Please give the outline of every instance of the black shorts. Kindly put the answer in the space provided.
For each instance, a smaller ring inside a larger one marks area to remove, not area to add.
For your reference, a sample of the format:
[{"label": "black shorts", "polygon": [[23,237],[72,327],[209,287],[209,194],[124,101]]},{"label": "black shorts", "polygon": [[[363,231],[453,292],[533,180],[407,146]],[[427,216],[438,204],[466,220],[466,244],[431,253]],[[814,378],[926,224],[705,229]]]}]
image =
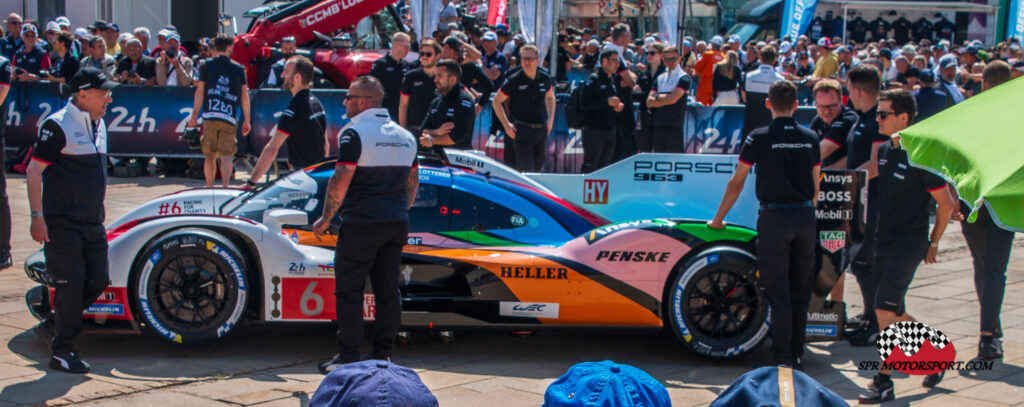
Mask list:
[{"label": "black shorts", "polygon": [[893,242],[877,242],[876,251],[872,267],[876,286],[875,303],[875,309],[891,311],[901,316],[905,313],[905,295],[914,276],[917,268],[926,256],[929,245],[928,241],[917,236],[910,238],[905,236]]}]

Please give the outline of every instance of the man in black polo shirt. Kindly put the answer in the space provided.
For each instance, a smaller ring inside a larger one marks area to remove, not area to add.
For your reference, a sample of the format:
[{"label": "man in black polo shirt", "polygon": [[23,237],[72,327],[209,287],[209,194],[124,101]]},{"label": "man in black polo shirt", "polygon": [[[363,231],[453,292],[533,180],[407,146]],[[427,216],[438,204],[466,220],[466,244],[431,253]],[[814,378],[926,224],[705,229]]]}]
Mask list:
[{"label": "man in black polo shirt", "polygon": [[[905,90],[900,89],[881,92],[877,109],[879,133],[891,136],[891,141],[881,144],[878,150],[878,171],[877,182],[879,217],[876,228],[876,251],[872,266],[877,287],[874,306],[880,331],[897,322],[916,321],[906,310],[904,299],[917,267],[922,261],[934,264],[939,241],[950,219],[954,208],[953,197],[946,191],[946,181],[934,174],[910,164],[906,150],[902,149],[898,132],[912,125],[916,112],[916,106],[912,94]],[[859,397],[861,404],[878,403],[894,399],[894,388],[889,369],[880,369],[864,394]],[[937,385],[944,375],[944,372],[926,376],[921,385],[931,388]],[[929,234],[929,208],[933,198],[937,204],[934,226]]]},{"label": "man in black polo shirt", "polygon": [[582,135],[584,154],[584,161],[581,169],[581,173],[590,173],[606,166],[612,162],[616,139],[616,130],[617,116],[625,108],[623,103],[617,95],[619,83],[617,72],[619,67],[619,53],[614,50],[606,50],[601,53],[599,58],[601,66],[597,71],[589,76],[583,85],[581,108],[584,112]]},{"label": "man in black polo shirt", "polygon": [[416,164],[416,138],[389,118],[386,109],[380,108],[384,90],[373,76],[362,76],[353,81],[344,104],[351,120],[340,132],[338,162],[333,175],[328,182],[322,216],[312,227],[317,240],[327,231],[340,208],[341,222],[335,253],[335,284],[339,353],[332,360],[318,364],[320,372],[326,374],[342,365],[360,360],[360,348],[363,338],[363,306],[365,285],[368,275],[372,284],[376,307],[372,359],[389,360],[394,346],[394,340],[401,322],[401,302],[399,283],[402,249],[407,241],[409,220],[408,211],[416,195],[419,183],[419,175]]},{"label": "man in black polo shirt", "polygon": [[294,170],[300,170],[324,159],[329,151],[326,134],[326,119],[322,103],[309,92],[315,70],[312,62],[304,56],[292,56],[285,64],[283,74],[283,89],[290,91],[294,95],[288,106],[282,113],[271,139],[263,149],[247,183],[247,187],[255,187],[259,179],[263,176],[275,159],[281,146],[287,144],[288,160]]},{"label": "man in black polo shirt", "polygon": [[[539,171],[544,167],[546,138],[552,129],[556,102],[552,79],[548,74],[539,70],[538,49],[532,43],[521,47],[520,53],[522,69],[509,76],[492,103],[494,111],[505,131],[513,141],[515,152],[515,168],[521,172]],[[508,100],[508,111],[504,108]]]},{"label": "man in black polo shirt", "polygon": [[425,147],[434,147],[436,151],[442,152],[441,148],[448,147],[463,150],[472,149],[472,136],[475,119],[474,100],[472,96],[464,90],[460,83],[461,67],[458,62],[450,59],[444,59],[437,64],[434,79],[439,94],[430,104],[427,115],[420,126],[422,133],[419,138],[421,145]]},{"label": "man in black polo shirt", "polygon": [[654,85],[646,100],[647,107],[651,109],[653,117],[652,122],[653,129],[652,152],[679,153],[684,153],[683,138],[683,129],[685,121],[685,112],[687,101],[687,93],[691,85],[691,78],[685,72],[679,64],[679,52],[676,47],[672,46],[664,49],[663,58],[667,70],[656,78]]},{"label": "man in black polo shirt", "polygon": [[[810,129],[815,132],[821,141],[820,147],[823,166],[827,169],[846,169],[847,139],[852,128],[857,123],[858,117],[854,111],[841,103],[842,88],[839,82],[833,79],[823,79],[814,84],[813,92],[817,113],[810,125]],[[833,290],[833,300],[842,301],[842,279],[837,285],[839,291]]]},{"label": "man in black polo shirt", "polygon": [[[853,346],[874,346],[879,326],[875,317],[874,306],[874,288],[880,282],[874,281],[871,265],[875,248],[874,230],[878,219],[878,195],[876,182],[872,179],[877,175],[878,148],[887,141],[888,137],[879,133],[876,118],[878,96],[881,89],[881,75],[875,67],[868,64],[863,64],[849,71],[848,76],[849,98],[858,116],[858,120],[847,137],[845,144],[839,144],[847,150],[846,168],[868,171],[868,189],[866,229],[864,240],[850,267],[861,289],[864,307],[864,315],[860,330],[848,338]],[[834,143],[840,140],[830,139]]]},{"label": "man in black polo shirt", "polygon": [[56,283],[53,301],[54,312],[36,327],[40,336],[52,336],[49,368],[74,373],[88,373],[89,365],[81,360],[74,350],[74,340],[81,332],[83,310],[95,301],[109,284],[106,232],[103,225],[106,181],[106,127],[102,118],[111,99],[110,90],[118,84],[108,80],[97,68],[82,68],[69,82],[72,93],[71,102],[44,120],[39,130],[39,134],[26,175],[31,217],[30,233],[34,241],[44,244],[47,271]]},{"label": "man in black polo shirt", "polygon": [[399,119],[399,124],[416,136],[420,134],[420,126],[427,114],[431,102],[435,97],[436,86],[434,80],[436,65],[441,57],[441,46],[434,40],[429,38],[423,40],[419,48],[419,59],[422,67],[408,72],[403,79],[400,96]]},{"label": "man in black polo shirt", "polygon": [[757,165],[756,194],[761,206],[757,227],[758,235],[756,251],[760,286],[771,308],[771,365],[787,364],[801,371],[807,315],[814,274],[816,236],[815,231],[816,222],[814,209],[819,190],[820,154],[818,139],[811,131],[797,124],[792,115],[797,107],[797,87],[790,82],[784,80],[773,83],[768,90],[768,102],[773,118],[769,126],[756,129],[747,137],[741,150],[736,170],[729,182],[716,215],[708,224],[713,229],[724,229],[724,219],[741,192],[747,176],[753,166]]},{"label": "man in black polo shirt", "polygon": [[229,187],[233,166],[233,161],[237,148],[236,136],[237,114],[240,106],[243,116],[241,131],[243,136],[250,132],[250,105],[244,67],[229,58],[234,37],[223,33],[218,35],[213,39],[215,57],[205,61],[199,68],[199,74],[194,99],[193,111],[188,121],[188,126],[194,128],[201,110],[204,121],[201,143],[204,160],[204,173],[207,187],[212,187],[216,175],[218,155],[220,160],[220,175],[224,187]]},{"label": "man in black polo shirt", "polygon": [[403,79],[409,67],[404,59],[410,50],[410,38],[406,33],[398,32],[392,36],[390,49],[388,53],[374,62],[371,68],[370,75],[374,76],[384,86],[385,92],[383,107],[387,109],[391,118],[399,118],[400,95]]},{"label": "man in black polo shirt", "polygon": [[[2,144],[0,144],[0,270],[8,268],[13,265],[13,259],[11,255],[11,216],[8,196],[6,192],[6,180],[5,173],[2,169],[6,168],[5,157],[5,152]],[[3,106],[11,87],[11,77],[13,73],[13,67],[8,59],[0,54],[0,106]],[[0,110],[0,123],[5,123],[5,110]]]}]

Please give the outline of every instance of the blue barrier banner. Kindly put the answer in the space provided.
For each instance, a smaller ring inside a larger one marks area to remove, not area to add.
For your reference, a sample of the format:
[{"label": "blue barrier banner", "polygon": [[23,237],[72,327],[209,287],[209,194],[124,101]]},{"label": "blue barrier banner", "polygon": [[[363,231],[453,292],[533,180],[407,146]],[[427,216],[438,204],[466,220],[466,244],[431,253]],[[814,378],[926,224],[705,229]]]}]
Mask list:
[{"label": "blue barrier banner", "polygon": [[[189,149],[187,143],[178,140],[192,111],[194,88],[176,87],[143,87],[124,85],[113,89],[112,101],[104,118],[108,128],[108,153],[112,156],[173,157],[201,157],[201,151]],[[743,141],[741,134],[744,107],[740,105],[710,106],[692,104],[687,107],[685,126],[679,136],[683,138],[684,152],[699,154],[738,154]],[[17,82],[12,87],[3,110],[6,114],[4,133],[8,147],[22,147],[35,142],[38,128],[44,118],[63,107],[68,100],[58,84]],[[250,91],[252,132],[247,136],[238,135],[239,154],[257,156],[270,139],[271,132],[292,96],[285,90],[261,90]],[[564,116],[568,95],[560,93],[557,97],[555,125],[547,139],[547,158],[542,173],[579,173],[583,156],[581,130],[567,128]],[[473,147],[498,160],[504,159],[504,136],[501,130],[491,132],[492,123],[496,120],[488,103],[476,118],[473,137]],[[327,134],[333,155],[337,150],[336,137],[348,120],[343,103],[345,90],[318,90],[313,91],[323,104],[327,117]],[[807,126],[816,113],[813,107],[803,106],[795,114],[796,121]],[[279,159],[286,158],[286,151],[280,151]]]},{"label": "blue barrier banner", "polygon": [[814,15],[817,3],[817,0],[785,0],[782,19],[780,38],[784,38],[786,36],[790,36],[794,41],[802,34],[806,32]]}]

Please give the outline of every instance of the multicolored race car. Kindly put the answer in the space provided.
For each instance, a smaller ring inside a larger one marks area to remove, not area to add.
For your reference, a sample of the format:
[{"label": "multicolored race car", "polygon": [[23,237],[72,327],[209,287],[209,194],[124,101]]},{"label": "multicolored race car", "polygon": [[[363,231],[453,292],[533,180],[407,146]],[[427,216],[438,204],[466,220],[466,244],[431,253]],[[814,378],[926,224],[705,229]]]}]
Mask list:
[{"label": "multicolored race car", "polygon": [[[768,307],[757,286],[753,247],[756,231],[736,226],[711,231],[702,220],[648,219],[613,223],[550,194],[524,180],[507,180],[431,158],[420,158],[420,187],[410,214],[410,232],[402,263],[403,326],[441,329],[464,327],[527,328],[554,326],[666,327],[691,351],[709,357],[732,357],[753,350],[768,334]],[[108,231],[111,286],[83,315],[91,327],[142,330],[176,343],[199,343],[224,337],[245,321],[288,322],[328,322],[335,318],[333,239],[315,240],[308,225],[321,214],[324,191],[335,163],[325,162],[280,179],[257,190],[193,189],[155,199],[114,222]],[[52,282],[40,251],[26,261],[26,274],[41,285],[26,294],[30,309],[38,318],[50,311]],[[374,319],[373,293],[366,294],[364,319]]]}]

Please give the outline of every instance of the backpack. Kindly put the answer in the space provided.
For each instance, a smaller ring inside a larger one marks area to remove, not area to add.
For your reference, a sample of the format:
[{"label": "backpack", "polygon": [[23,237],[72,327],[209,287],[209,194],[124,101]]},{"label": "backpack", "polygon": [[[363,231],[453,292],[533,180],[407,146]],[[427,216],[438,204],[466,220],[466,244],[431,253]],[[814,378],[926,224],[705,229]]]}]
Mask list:
[{"label": "backpack", "polygon": [[582,106],[582,101],[583,85],[579,84],[571,91],[565,110],[565,116],[568,127],[578,129],[583,127],[584,113]]}]

